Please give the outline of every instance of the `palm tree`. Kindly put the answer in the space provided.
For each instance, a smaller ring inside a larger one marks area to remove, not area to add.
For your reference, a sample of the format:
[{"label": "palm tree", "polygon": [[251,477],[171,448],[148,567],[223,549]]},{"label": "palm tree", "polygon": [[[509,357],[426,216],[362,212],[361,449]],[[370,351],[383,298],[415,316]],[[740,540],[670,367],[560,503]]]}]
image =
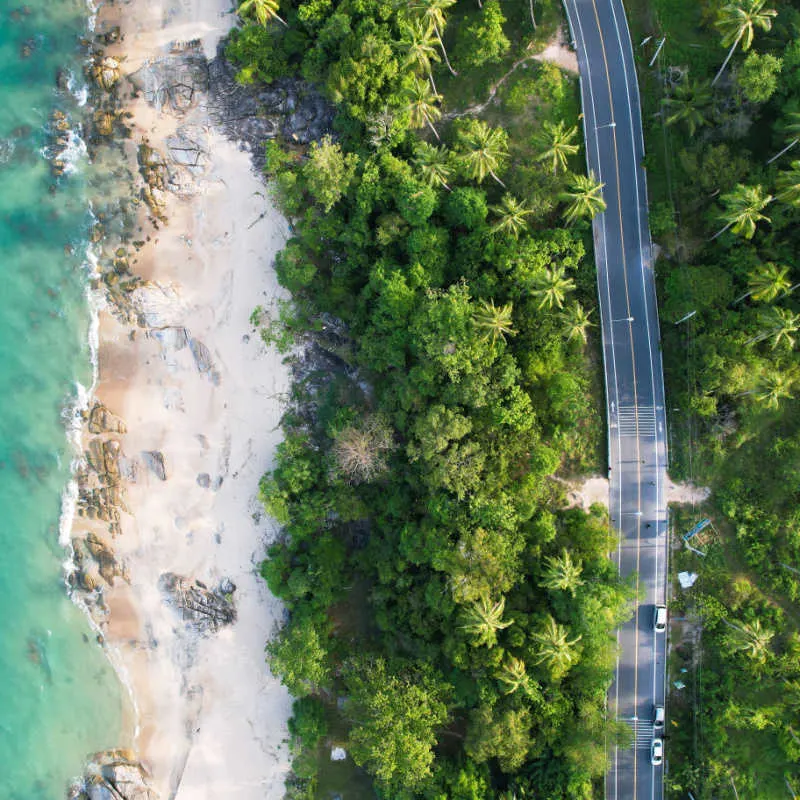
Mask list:
[{"label": "palm tree", "polygon": [[582,565],[580,561],[575,562],[565,547],[560,557],[550,557],[546,558],[547,566],[539,585],[548,589],[568,592],[573,598],[578,587],[584,583],[581,578],[582,570]]},{"label": "palm tree", "polygon": [[237,9],[237,13],[242,19],[253,15],[258,23],[266,27],[269,22],[275,19],[282,23],[286,28],[288,25],[278,14],[279,5],[278,0],[244,0]]},{"label": "palm tree", "polygon": [[790,349],[794,348],[796,340],[794,335],[800,328],[800,315],[789,310],[772,306],[760,315],[760,320],[766,331],[756,339],[772,338],[772,350],[785,343]]},{"label": "palm tree", "polygon": [[765,32],[770,30],[772,25],[772,18],[778,14],[774,9],[763,9],[765,0],[739,0],[724,6],[719,10],[717,20],[714,24],[721,33],[723,46],[731,46],[727,56],[711,85],[715,84],[726,68],[736,48],[741,43],[742,51],[747,51],[752,43],[756,26]]},{"label": "palm tree", "polygon": [[555,125],[545,120],[542,126],[542,131],[537,138],[538,144],[544,151],[536,157],[536,161],[549,162],[553,165],[553,175],[557,174],[559,167],[566,170],[568,157],[577,153],[579,149],[579,145],[571,143],[579,131],[576,125],[568,129],[562,120]]},{"label": "palm tree", "polygon": [[768,646],[775,634],[770,630],[762,627],[760,619],[756,619],[753,623],[745,623],[741,626],[726,622],[728,626],[734,628],[737,632],[731,647],[738,652],[746,652],[750,657],[759,662],[763,662],[769,652]]},{"label": "palm tree", "polygon": [[562,308],[566,293],[575,289],[574,279],[566,277],[566,267],[559,265],[555,265],[545,269],[535,276],[533,283],[533,294],[541,298],[538,309],[546,307],[551,309],[555,306]]},{"label": "palm tree", "polygon": [[442,39],[442,33],[446,24],[445,11],[455,4],[456,0],[412,0],[410,7],[411,11],[416,13],[421,20],[434,32],[447,66],[453,77],[458,74],[451,65]]},{"label": "palm tree", "polygon": [[541,633],[533,633],[530,637],[539,643],[538,652],[536,658],[536,663],[546,663],[555,675],[563,675],[577,660],[579,655],[575,649],[575,645],[582,639],[580,635],[572,639],[569,638],[569,630],[555,621],[551,614],[548,618]]},{"label": "palm tree", "polygon": [[729,229],[738,234],[743,234],[747,239],[751,239],[755,233],[757,223],[762,220],[770,222],[770,218],[760,212],[773,200],[772,195],[766,194],[760,185],[750,186],[739,184],[734,190],[721,196],[721,200],[727,209],[718,217],[727,224],[712,237],[712,241]]},{"label": "palm tree", "polygon": [[592,312],[587,312],[580,303],[573,303],[561,316],[567,336],[568,341],[575,339],[581,339],[585,345],[587,341],[587,329],[593,325],[589,318]]},{"label": "palm tree", "polygon": [[664,107],[669,111],[665,121],[668,126],[680,122],[685,123],[690,136],[694,136],[698,128],[709,124],[704,112],[711,102],[712,96],[709,84],[705,81],[699,81],[687,80],[676,87],[674,95],[663,100]]},{"label": "palm tree", "polygon": [[509,233],[516,239],[526,227],[526,218],[533,212],[525,203],[518,200],[509,194],[505,194],[502,198],[499,206],[493,206],[492,211],[500,218],[492,227],[492,232],[498,232]]},{"label": "palm tree", "polygon": [[499,681],[505,685],[503,692],[505,694],[512,694],[519,689],[527,686],[528,680],[525,664],[522,660],[509,656],[502,666],[500,671],[496,676]]},{"label": "palm tree", "polygon": [[800,160],[791,161],[790,169],[781,171],[778,176],[776,199],[783,201],[795,207],[800,207]]},{"label": "palm tree", "polygon": [[438,140],[439,135],[433,124],[434,120],[441,118],[441,109],[435,104],[441,101],[441,95],[434,94],[427,82],[420,80],[417,76],[413,76],[411,85],[407,92],[409,103],[406,109],[409,113],[411,125],[418,128],[428,125]]},{"label": "palm tree", "polygon": [[791,288],[791,281],[789,277],[789,267],[781,266],[769,262],[760,266],[748,275],[748,285],[750,290],[746,296],[752,296],[753,300],[760,302],[772,302],[780,295],[785,293]]},{"label": "palm tree", "polygon": [[492,128],[481,120],[473,120],[470,126],[463,134],[463,139],[468,149],[462,156],[462,160],[472,178],[482,183],[487,175],[491,175],[505,189],[505,185],[496,173],[501,163],[507,155],[507,142],[502,130],[498,128]]},{"label": "palm tree", "polygon": [[789,370],[776,370],[763,375],[755,394],[756,399],[770,409],[777,409],[782,399],[792,399],[791,389],[796,381],[796,375]]},{"label": "palm tree", "polygon": [[499,339],[505,340],[506,335],[512,336],[516,335],[513,325],[512,315],[513,307],[512,303],[497,307],[492,300],[488,301],[482,300],[480,304],[480,309],[474,312],[473,319],[475,326],[484,330],[486,338],[490,338],[493,344]]},{"label": "palm tree", "polygon": [[409,21],[403,25],[400,44],[405,47],[406,55],[403,63],[403,67],[410,67],[423,73],[427,73],[433,92],[438,94],[432,73],[432,62],[441,60],[434,45],[434,39],[431,29],[426,27],[419,19]]},{"label": "palm tree", "polygon": [[496,644],[496,637],[497,631],[507,628],[514,623],[502,620],[505,604],[504,596],[496,603],[492,603],[487,597],[483,597],[478,601],[474,603],[464,611],[465,622],[459,627],[475,638],[474,643],[476,647],[484,645],[491,648]]},{"label": "palm tree", "polygon": [[444,146],[436,147],[426,142],[419,142],[414,152],[414,163],[430,186],[441,185],[450,192],[451,188],[448,183],[452,171],[448,151]]},{"label": "palm tree", "polygon": [[602,197],[602,191],[604,184],[595,180],[593,172],[589,176],[581,175],[574,176],[570,182],[569,190],[559,194],[559,199],[568,203],[564,216],[565,221],[570,225],[582,218],[592,219],[598,213],[604,212],[607,206]]}]

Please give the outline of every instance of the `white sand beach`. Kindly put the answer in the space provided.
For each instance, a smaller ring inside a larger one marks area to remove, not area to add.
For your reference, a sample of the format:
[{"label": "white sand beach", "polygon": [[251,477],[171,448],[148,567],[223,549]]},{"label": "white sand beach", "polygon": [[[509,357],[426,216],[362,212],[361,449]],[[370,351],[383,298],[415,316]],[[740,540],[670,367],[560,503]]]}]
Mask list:
[{"label": "white sand beach", "polygon": [[[136,292],[149,328],[126,327],[106,311],[101,313],[97,399],[125,421],[128,433],[119,436],[127,482],[120,534],[113,541],[115,553],[125,563],[131,584],[118,579],[107,595],[110,614],[106,640],[130,681],[138,711],[136,749],[161,797],[180,800],[281,798],[289,761],[286,726],[292,700],[267,669],[263,648],[283,612],[256,571],[276,525],[263,513],[257,498],[259,476],[270,466],[281,437],[279,426],[289,377],[279,355],[267,349],[248,322],[255,305],[268,305],[280,292],[271,266],[287,235],[286,222],[270,204],[265,184],[253,173],[249,157],[208,124],[200,126],[208,159],[202,172],[196,169],[190,193],[166,195],[168,224],[156,228],[146,220],[139,238],[151,237],[138,253],[132,270],[150,283]],[[123,72],[128,75],[148,60],[167,54],[172,42],[200,39],[208,56],[234,20],[225,0],[131,0],[100,9],[98,32],[120,24],[123,40],[107,52],[124,55]],[[229,578],[236,586],[237,622],[205,636],[189,629],[159,589],[159,579],[166,571],[199,580],[210,588]],[[141,98],[125,103],[134,116],[130,151],[135,171],[135,148],[144,140],[161,152],[181,121],[167,111],[156,111]],[[148,466],[147,452],[163,453],[166,481]]]}]

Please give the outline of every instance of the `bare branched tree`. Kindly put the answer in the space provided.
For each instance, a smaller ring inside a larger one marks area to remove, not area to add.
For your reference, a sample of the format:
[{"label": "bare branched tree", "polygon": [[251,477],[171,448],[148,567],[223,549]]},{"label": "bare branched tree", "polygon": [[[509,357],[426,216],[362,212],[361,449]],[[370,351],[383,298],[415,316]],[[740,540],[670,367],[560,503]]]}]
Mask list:
[{"label": "bare branched tree", "polygon": [[361,422],[345,427],[335,435],[334,453],[337,467],[348,482],[355,484],[373,481],[388,468],[387,457],[394,445],[392,431],[386,420],[377,415],[371,415],[364,418]]}]

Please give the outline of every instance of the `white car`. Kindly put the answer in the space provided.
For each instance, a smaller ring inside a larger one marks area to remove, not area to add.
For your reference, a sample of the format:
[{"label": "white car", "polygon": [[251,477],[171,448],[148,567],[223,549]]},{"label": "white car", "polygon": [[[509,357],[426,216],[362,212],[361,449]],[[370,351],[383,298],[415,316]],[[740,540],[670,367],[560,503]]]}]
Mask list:
[{"label": "white car", "polygon": [[654,728],[659,729],[664,727],[665,721],[665,711],[664,706],[656,705],[654,707],[653,724]]},{"label": "white car", "polygon": [[653,626],[655,632],[660,633],[666,631],[667,617],[667,607],[664,605],[655,605],[654,610]]},{"label": "white car", "polygon": [[663,740],[660,738],[653,738],[651,746],[651,764],[654,766],[660,766],[663,762]]}]

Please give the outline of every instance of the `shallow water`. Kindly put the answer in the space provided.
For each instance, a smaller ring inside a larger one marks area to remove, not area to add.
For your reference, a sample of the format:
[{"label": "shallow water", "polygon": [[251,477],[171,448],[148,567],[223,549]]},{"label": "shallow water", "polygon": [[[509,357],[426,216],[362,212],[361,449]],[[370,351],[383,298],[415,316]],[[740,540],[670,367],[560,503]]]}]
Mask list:
[{"label": "shallow water", "polygon": [[[88,168],[78,159],[75,172],[58,182],[56,194],[44,151],[49,139],[45,129],[52,108],[59,107],[77,119],[76,100],[58,95],[55,87],[58,68],[68,68],[81,78],[79,39],[85,30],[89,9],[76,0],[26,0],[27,14],[4,5],[0,10],[0,348],[0,604],[0,797],[10,800],[63,799],[69,779],[77,775],[90,752],[121,744],[122,711],[127,698],[83,614],[66,596],[62,566],[69,554],[58,544],[61,500],[73,454],[65,429],[64,408],[75,402],[81,385],[90,387],[92,374],[87,336],[90,321],[86,296],[85,239],[90,219],[85,182]],[[25,42],[33,48],[30,57],[20,57]]]}]

